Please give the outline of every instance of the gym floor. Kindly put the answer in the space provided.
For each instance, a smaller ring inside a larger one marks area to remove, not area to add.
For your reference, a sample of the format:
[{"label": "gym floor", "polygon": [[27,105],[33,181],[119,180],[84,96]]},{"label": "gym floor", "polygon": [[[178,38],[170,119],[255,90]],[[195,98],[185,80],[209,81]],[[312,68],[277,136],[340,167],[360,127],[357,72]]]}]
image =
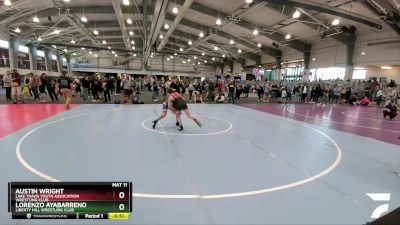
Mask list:
[{"label": "gym floor", "polygon": [[[134,189],[133,213],[131,220],[118,223],[133,224],[364,224],[369,221],[375,209],[384,203],[372,200],[366,193],[390,193],[389,212],[400,206],[400,139],[399,121],[384,120],[380,108],[363,108],[351,106],[262,104],[230,105],[190,105],[191,110],[203,123],[202,129],[184,116],[184,132],[177,131],[174,117],[170,115],[153,130],[150,122],[161,113],[161,105],[75,105],[71,111],[65,111],[62,105],[51,104],[50,105],[0,105],[0,153],[0,224],[32,224],[32,221],[13,221],[7,213],[7,182],[14,181],[132,181]],[[56,221],[60,224],[107,224],[111,221],[74,221]],[[39,221],[53,225],[54,221]]]}]

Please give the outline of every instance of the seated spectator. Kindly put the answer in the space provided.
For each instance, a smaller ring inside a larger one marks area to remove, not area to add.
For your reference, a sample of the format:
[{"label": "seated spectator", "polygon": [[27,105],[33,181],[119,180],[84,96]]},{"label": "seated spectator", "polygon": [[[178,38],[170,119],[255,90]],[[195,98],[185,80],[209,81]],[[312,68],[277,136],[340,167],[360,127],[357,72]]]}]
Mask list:
[{"label": "seated spectator", "polygon": [[202,103],[203,102],[203,98],[200,92],[201,91],[195,91],[194,100],[195,103]]},{"label": "seated spectator", "polygon": [[215,103],[224,103],[226,99],[224,93],[221,93],[214,99]]},{"label": "seated spectator", "polygon": [[383,113],[384,118],[386,118],[386,116],[389,116],[390,119],[394,119],[397,115],[397,107],[393,102],[392,100],[389,100],[385,103]]},{"label": "seated spectator", "polygon": [[140,99],[139,94],[138,96],[137,92],[135,92],[130,96],[130,100],[131,104],[144,104]]},{"label": "seated spectator", "polygon": [[366,97],[364,97],[364,98],[360,100],[360,105],[363,106],[368,106],[370,102],[368,98]]}]

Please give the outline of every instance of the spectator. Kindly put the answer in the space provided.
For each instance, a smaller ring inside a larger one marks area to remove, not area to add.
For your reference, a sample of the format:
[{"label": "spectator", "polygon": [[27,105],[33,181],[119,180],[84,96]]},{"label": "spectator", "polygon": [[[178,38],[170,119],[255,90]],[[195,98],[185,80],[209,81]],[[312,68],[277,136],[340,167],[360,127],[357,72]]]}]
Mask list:
[{"label": "spectator", "polygon": [[21,86],[22,82],[20,74],[14,68],[12,76],[12,81],[11,85],[12,89],[12,96],[14,100],[13,104],[17,104],[18,101],[21,101],[21,103],[24,103],[22,93]]},{"label": "spectator", "polygon": [[215,99],[215,103],[224,103],[225,101],[225,94],[224,93],[220,93]]},{"label": "spectator", "polygon": [[6,71],[6,73],[3,78],[3,85],[6,90],[6,97],[7,101],[11,101],[12,100],[11,93],[11,89],[12,89],[11,85],[12,81],[12,77],[10,73],[10,71]]},{"label": "spectator", "polygon": [[235,99],[234,96],[236,88],[234,82],[232,81],[231,80],[228,84],[228,102],[233,104],[235,103]]}]

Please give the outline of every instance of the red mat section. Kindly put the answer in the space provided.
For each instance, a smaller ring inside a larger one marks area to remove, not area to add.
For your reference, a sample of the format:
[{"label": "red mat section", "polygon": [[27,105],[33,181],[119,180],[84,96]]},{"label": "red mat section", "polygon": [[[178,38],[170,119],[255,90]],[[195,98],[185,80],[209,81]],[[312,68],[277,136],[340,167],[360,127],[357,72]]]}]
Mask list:
[{"label": "red mat section", "polygon": [[[0,105],[0,119],[1,123],[0,128],[0,139],[17,131],[47,118],[55,115],[62,112],[66,111],[64,105],[60,104],[23,104],[19,105]],[[75,105],[71,108],[78,107],[78,105]]]}]

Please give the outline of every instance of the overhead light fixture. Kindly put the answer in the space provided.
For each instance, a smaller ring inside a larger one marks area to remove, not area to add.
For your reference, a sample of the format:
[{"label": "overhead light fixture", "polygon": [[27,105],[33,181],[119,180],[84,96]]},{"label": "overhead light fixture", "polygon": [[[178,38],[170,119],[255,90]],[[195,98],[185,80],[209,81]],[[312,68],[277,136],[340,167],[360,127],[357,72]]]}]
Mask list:
[{"label": "overhead light fixture", "polygon": [[234,44],[234,40],[232,38],[229,43],[232,45]]},{"label": "overhead light fixture", "polygon": [[111,50],[111,48],[112,47],[108,46],[108,49]]},{"label": "overhead light fixture", "polygon": [[68,51],[66,48],[62,50],[65,52],[69,52]]},{"label": "overhead light fixture", "polygon": [[55,34],[60,34],[60,30],[56,29],[52,32]]},{"label": "overhead light fixture", "polygon": [[37,40],[39,41],[42,41],[42,38],[40,37],[39,36]]},{"label": "overhead light fixture", "polygon": [[367,54],[363,51],[362,53],[361,51],[361,55],[364,55]]},{"label": "overhead light fixture", "polygon": [[198,62],[196,63],[199,65],[202,63]]},{"label": "overhead light fixture", "polygon": [[253,31],[253,35],[258,35],[258,30],[255,28]]},{"label": "overhead light fixture", "polygon": [[93,52],[91,51],[89,51],[89,54],[93,54]]},{"label": "overhead light fixture", "polygon": [[220,49],[216,46],[214,46],[214,50],[217,51]]},{"label": "overhead light fixture", "polygon": [[160,34],[159,37],[161,39],[165,38],[164,37],[163,34]]},{"label": "overhead light fixture", "polygon": [[173,56],[171,54],[170,58],[173,59]]},{"label": "overhead light fixture", "polygon": [[174,14],[178,14],[179,11],[177,7],[175,5],[173,9],[172,10],[172,11]]},{"label": "overhead light fixture", "polygon": [[167,58],[167,61],[171,60],[169,59],[171,58]]},{"label": "overhead light fixture", "polygon": [[128,0],[123,0],[123,4],[128,6],[129,4],[130,6],[130,1]]},{"label": "overhead light fixture", "polygon": [[100,33],[95,29],[93,32],[93,34],[98,35]]},{"label": "overhead light fixture", "polygon": [[238,53],[241,53],[243,51],[240,49],[238,49]]},{"label": "overhead light fixture", "polygon": [[188,43],[188,45],[192,45],[193,44],[191,40],[189,40]]},{"label": "overhead light fixture", "polygon": [[9,0],[4,0],[4,5],[9,6],[11,6],[11,1]]},{"label": "overhead light fixture", "polygon": [[115,54],[115,51],[112,51],[112,54]]},{"label": "overhead light fixture", "polygon": [[115,53],[115,57],[118,57],[117,53],[116,55]]},{"label": "overhead light fixture", "polygon": [[149,56],[152,58],[153,58],[153,55]]},{"label": "overhead light fixture", "polygon": [[127,21],[128,24],[132,24],[132,19],[130,18],[128,18]]},{"label": "overhead light fixture", "polygon": [[204,63],[207,63],[207,60],[204,60]]},{"label": "overhead light fixture", "polygon": [[74,51],[73,55],[76,56],[77,55]]},{"label": "overhead light fixture", "polygon": [[385,70],[389,70],[393,68],[389,66],[382,66],[381,69]]},{"label": "overhead light fixture", "polygon": [[182,46],[180,49],[181,53],[183,50]]},{"label": "overhead light fixture", "polygon": [[183,64],[187,63],[185,62],[187,61],[182,61]]},{"label": "overhead light fixture", "polygon": [[190,62],[192,60],[189,59],[186,61]]},{"label": "overhead light fixture", "polygon": [[206,53],[202,52],[202,56],[205,56],[205,54]]},{"label": "overhead light fixture", "polygon": [[86,23],[88,21],[86,17],[84,16],[82,16],[81,19],[82,22]]},{"label": "overhead light fixture", "polygon": [[260,48],[262,47],[261,43],[258,43],[257,47]]},{"label": "overhead light fixture", "polygon": [[135,41],[133,40],[129,43],[134,44],[135,44]]},{"label": "overhead light fixture", "polygon": [[138,55],[134,54],[132,55],[135,57]]},{"label": "overhead light fixture", "polygon": [[176,56],[179,54],[175,53],[173,54]]},{"label": "overhead light fixture", "polygon": [[134,34],[135,33],[131,30],[130,32],[129,30],[129,35],[133,36]]},{"label": "overhead light fixture", "polygon": [[102,44],[106,45],[104,44],[107,44],[106,40],[104,40],[103,39]]},{"label": "overhead light fixture", "polygon": [[18,27],[14,30],[16,33],[20,33],[21,31],[19,27]]},{"label": "overhead light fixture", "polygon": [[197,57],[195,56],[192,58],[197,59]]},{"label": "overhead light fixture", "polygon": [[33,22],[39,23],[40,22],[38,17],[36,16],[33,17]]},{"label": "overhead light fixture", "polygon": [[354,67],[354,70],[364,70],[364,67]]},{"label": "overhead light fixture", "polygon": [[57,46],[56,45],[52,45],[53,48],[57,48]]},{"label": "overhead light fixture", "polygon": [[134,50],[135,50],[135,46],[130,47]]},{"label": "overhead light fixture", "polygon": [[73,44],[75,44],[76,43],[74,39],[72,39],[71,42]]},{"label": "overhead light fixture", "polygon": [[71,1],[69,0],[62,0],[65,2],[69,3]]},{"label": "overhead light fixture", "polygon": [[225,58],[225,54],[223,54],[222,57]]},{"label": "overhead light fixture", "polygon": [[293,13],[292,17],[296,19],[297,18],[299,18],[301,14],[299,10],[297,10]]},{"label": "overhead light fixture", "polygon": [[169,29],[169,25],[167,24],[165,24],[164,27],[164,29],[168,30]]},{"label": "overhead light fixture", "polygon": [[253,0],[246,0],[245,2],[249,4],[253,2]]},{"label": "overhead light fixture", "polygon": [[82,46],[81,50],[85,50],[84,46],[83,48]]},{"label": "overhead light fixture", "polygon": [[93,56],[97,58],[99,56],[96,54]]},{"label": "overhead light fixture", "polygon": [[290,34],[286,34],[285,37],[286,40],[288,40],[292,37],[291,36]]},{"label": "overhead light fixture", "polygon": [[316,59],[317,58],[312,58],[312,61],[315,61]]},{"label": "overhead light fixture", "polygon": [[212,60],[215,61],[215,58],[213,56]]},{"label": "overhead light fixture", "polygon": [[202,37],[200,38],[204,37],[204,33],[202,31],[199,33],[199,37]]},{"label": "overhead light fixture", "polygon": [[335,18],[332,22],[331,24],[334,26],[340,25],[338,24],[340,23],[339,19]]},{"label": "overhead light fixture", "polygon": [[221,25],[222,23],[221,19],[219,18],[217,18],[216,23],[216,25]]}]

